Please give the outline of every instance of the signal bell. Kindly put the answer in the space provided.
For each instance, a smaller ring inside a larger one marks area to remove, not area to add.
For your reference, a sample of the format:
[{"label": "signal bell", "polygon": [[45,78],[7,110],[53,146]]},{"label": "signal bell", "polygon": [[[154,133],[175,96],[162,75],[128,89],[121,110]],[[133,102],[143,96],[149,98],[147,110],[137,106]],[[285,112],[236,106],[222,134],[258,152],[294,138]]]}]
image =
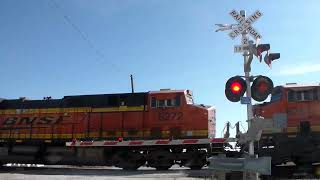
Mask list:
[{"label": "signal bell", "polygon": [[225,88],[225,94],[228,100],[232,102],[236,102],[240,101],[240,98],[244,95],[244,91],[245,93],[247,87],[246,85],[246,81],[242,78],[239,76],[233,76],[235,77],[231,77],[227,82]]},{"label": "signal bell", "polygon": [[256,101],[261,102],[265,100],[271,93],[273,89],[273,83],[271,79],[265,76],[258,76],[253,82],[251,88],[252,98]]}]

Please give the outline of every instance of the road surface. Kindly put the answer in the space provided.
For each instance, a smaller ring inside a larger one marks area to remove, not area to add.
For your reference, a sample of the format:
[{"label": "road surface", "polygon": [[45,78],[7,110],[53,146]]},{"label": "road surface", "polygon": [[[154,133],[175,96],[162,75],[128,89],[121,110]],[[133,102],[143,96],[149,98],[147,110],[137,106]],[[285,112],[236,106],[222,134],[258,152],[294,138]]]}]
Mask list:
[{"label": "road surface", "polygon": [[136,171],[125,171],[118,168],[113,167],[109,167],[95,166],[96,167],[86,166],[79,167],[71,166],[45,166],[41,167],[36,167],[30,168],[25,167],[11,168],[6,167],[0,171],[0,180],[22,180],[20,179],[29,180],[86,180],[91,179],[95,180],[118,179],[131,179],[129,180],[142,179],[216,179],[214,174],[212,170],[207,169],[199,170],[190,170],[187,168],[180,167],[178,166],[174,166],[170,169],[166,171],[157,171],[153,168],[143,167],[140,168]]}]

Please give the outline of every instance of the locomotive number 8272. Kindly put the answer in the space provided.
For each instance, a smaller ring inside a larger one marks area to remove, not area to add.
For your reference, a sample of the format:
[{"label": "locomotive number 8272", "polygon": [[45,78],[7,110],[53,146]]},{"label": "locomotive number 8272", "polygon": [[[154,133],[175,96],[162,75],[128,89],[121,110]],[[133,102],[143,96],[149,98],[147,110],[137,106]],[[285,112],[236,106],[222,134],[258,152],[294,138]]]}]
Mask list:
[{"label": "locomotive number 8272", "polygon": [[[134,93],[66,96],[61,99],[46,98],[42,100],[29,100],[25,98],[15,99],[3,99],[0,103],[0,163],[4,164],[9,162],[22,163],[67,164],[112,165],[127,169],[136,169],[143,165],[147,165],[159,169],[168,169],[175,163],[195,169],[199,169],[207,163],[206,158],[211,151],[209,139],[215,137],[215,108],[208,106],[195,104],[191,90],[161,90],[148,92]],[[82,142],[77,147],[75,143],[67,147],[68,142]],[[96,142],[103,142],[99,146],[93,146]]]}]

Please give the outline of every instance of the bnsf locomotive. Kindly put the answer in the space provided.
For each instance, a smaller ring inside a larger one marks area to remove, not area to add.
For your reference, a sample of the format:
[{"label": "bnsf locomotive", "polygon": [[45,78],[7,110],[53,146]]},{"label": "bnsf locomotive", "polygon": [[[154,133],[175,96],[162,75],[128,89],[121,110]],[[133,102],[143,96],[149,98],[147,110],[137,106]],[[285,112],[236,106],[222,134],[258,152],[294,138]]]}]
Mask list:
[{"label": "bnsf locomotive", "polygon": [[287,85],[275,87],[271,96],[270,102],[265,103],[254,106],[254,114],[257,116],[261,116],[270,121],[273,121],[273,125],[277,130],[268,129],[264,130],[260,141],[256,146],[258,154],[262,156],[267,156],[271,155],[273,164],[280,164],[285,162],[292,161],[299,165],[302,164],[320,163],[320,85],[307,85],[287,84]]},{"label": "bnsf locomotive", "polygon": [[222,144],[223,140],[212,139],[215,135],[215,108],[208,106],[194,104],[192,92],[188,90],[161,90],[141,93],[112,94],[67,96],[61,99],[44,98],[43,100],[29,100],[24,98],[9,100],[2,100],[0,104],[0,160],[1,164],[12,162],[23,163],[62,164],[87,165],[112,165],[126,169],[136,169],[146,164],[157,169],[168,169],[175,163],[195,169],[199,169],[207,163],[206,158],[212,150],[212,145],[215,141],[215,149],[223,148],[218,144]]}]

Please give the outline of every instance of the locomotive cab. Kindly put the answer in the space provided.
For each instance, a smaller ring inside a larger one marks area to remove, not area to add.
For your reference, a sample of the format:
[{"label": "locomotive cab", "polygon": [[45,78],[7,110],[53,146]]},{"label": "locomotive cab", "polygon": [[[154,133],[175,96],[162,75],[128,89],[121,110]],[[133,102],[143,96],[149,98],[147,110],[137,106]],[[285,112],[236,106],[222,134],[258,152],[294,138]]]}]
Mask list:
[{"label": "locomotive cab", "polygon": [[296,132],[302,122],[307,122],[312,126],[317,127],[313,125],[318,125],[317,121],[320,117],[319,109],[320,105],[318,99],[320,90],[318,86],[311,86],[291,84],[290,85],[280,86],[275,87],[272,93],[270,102],[254,105],[254,109],[253,112],[255,116],[259,116],[263,117],[267,119],[273,119],[276,123],[280,123],[282,120],[282,126],[290,132]]},{"label": "locomotive cab", "polygon": [[162,90],[158,91],[154,91],[150,92],[149,111],[149,115],[151,131],[150,133],[152,137],[178,138],[200,138],[215,137],[215,111],[213,107],[203,105],[199,105],[195,104],[193,96],[192,91],[188,90]]},{"label": "locomotive cab", "polygon": [[286,113],[285,106],[284,102],[286,101],[285,90],[282,86],[278,86],[274,88],[271,94],[271,97],[269,102],[265,102],[261,104],[257,104],[253,106],[253,112],[254,116],[268,118],[268,119],[271,118],[272,119],[274,114],[282,113]]}]

